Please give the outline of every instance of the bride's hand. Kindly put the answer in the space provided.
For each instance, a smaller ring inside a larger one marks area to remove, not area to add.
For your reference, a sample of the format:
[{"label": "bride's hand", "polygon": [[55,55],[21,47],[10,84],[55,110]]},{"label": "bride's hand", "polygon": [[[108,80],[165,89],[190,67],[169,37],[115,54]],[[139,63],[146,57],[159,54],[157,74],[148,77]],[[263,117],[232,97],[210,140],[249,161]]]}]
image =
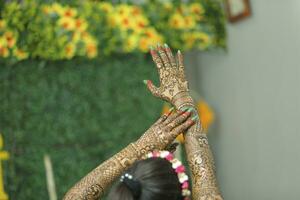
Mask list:
[{"label": "bride's hand", "polygon": [[183,56],[180,51],[177,52],[176,59],[173,55],[171,50],[165,43],[164,47],[158,45],[156,50],[152,48],[150,51],[153,59],[157,67],[159,75],[160,85],[159,87],[154,86],[154,84],[149,80],[146,81],[148,88],[154,96],[155,96],[171,103],[178,109],[182,108],[184,106],[193,106],[193,101],[190,96],[188,92],[189,91],[188,86],[188,82],[185,77],[184,67],[183,60]]},{"label": "bride's hand", "polygon": [[168,114],[165,114],[159,118],[159,120],[154,123],[134,144],[142,155],[144,155],[149,152],[155,150],[161,150],[165,149],[169,145],[170,145],[179,134],[183,132],[195,123],[195,119],[190,118],[191,114],[191,109],[187,109],[189,110],[182,111],[177,110]]}]

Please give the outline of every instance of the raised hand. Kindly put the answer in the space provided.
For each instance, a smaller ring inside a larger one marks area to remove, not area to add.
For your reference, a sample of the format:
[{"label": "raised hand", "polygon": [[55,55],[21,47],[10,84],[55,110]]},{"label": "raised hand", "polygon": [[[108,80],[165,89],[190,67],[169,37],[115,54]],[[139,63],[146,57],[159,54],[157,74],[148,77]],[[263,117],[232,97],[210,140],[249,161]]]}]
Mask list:
[{"label": "raised hand", "polygon": [[165,44],[164,47],[158,44],[157,49],[151,48],[150,52],[155,63],[157,67],[159,75],[160,85],[161,86],[157,87],[149,80],[146,81],[148,88],[154,96],[155,96],[171,103],[178,109],[182,108],[184,106],[193,106],[193,101],[190,96],[188,92],[189,91],[188,87],[188,83],[185,77],[183,60],[183,56],[179,50],[177,53],[176,60],[170,48]]}]

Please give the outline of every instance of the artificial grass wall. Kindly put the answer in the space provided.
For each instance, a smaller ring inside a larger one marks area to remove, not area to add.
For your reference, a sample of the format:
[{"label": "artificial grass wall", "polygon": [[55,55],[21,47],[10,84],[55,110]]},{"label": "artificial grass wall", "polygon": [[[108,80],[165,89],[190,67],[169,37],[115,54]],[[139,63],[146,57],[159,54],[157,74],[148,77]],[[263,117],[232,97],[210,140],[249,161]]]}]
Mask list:
[{"label": "artificial grass wall", "polygon": [[66,191],[77,181],[88,172],[142,134],[160,114],[162,102],[152,97],[142,82],[143,79],[157,80],[157,73],[150,59],[137,56],[127,56],[115,58],[105,61],[98,60],[94,61],[78,60],[45,63],[40,61],[29,60],[10,66],[2,63],[0,69],[0,130],[3,134],[5,143],[5,149],[9,151],[11,155],[10,160],[5,162],[5,187],[11,200],[35,200],[48,199],[45,172],[43,161],[44,154],[49,154],[52,160],[58,196],[60,200]]}]

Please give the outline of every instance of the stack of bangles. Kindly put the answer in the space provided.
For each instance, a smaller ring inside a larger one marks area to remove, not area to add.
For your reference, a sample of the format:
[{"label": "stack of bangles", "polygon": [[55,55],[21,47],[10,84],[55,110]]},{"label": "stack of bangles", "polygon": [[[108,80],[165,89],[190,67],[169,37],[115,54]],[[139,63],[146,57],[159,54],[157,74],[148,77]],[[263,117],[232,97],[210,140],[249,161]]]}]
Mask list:
[{"label": "stack of bangles", "polygon": [[178,159],[174,158],[174,156],[171,152],[167,151],[154,151],[152,152],[147,154],[147,158],[162,158],[168,160],[172,165],[172,167],[175,171],[178,177],[179,181],[181,185],[182,192],[182,196],[185,198],[182,200],[190,200],[190,197],[191,193],[189,189],[189,185],[188,178],[187,174],[185,172],[185,168],[184,166]]}]

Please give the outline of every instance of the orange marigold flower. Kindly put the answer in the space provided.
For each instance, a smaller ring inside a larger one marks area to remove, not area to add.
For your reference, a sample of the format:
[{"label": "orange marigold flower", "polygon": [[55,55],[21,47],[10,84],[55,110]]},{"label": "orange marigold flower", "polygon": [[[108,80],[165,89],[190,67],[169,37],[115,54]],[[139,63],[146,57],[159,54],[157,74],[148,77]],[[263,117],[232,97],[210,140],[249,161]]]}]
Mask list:
[{"label": "orange marigold flower", "polygon": [[95,44],[91,43],[90,43],[86,45],[86,50],[88,58],[94,58],[96,57],[98,52],[97,51],[97,46]]},{"label": "orange marigold flower", "polygon": [[28,53],[20,49],[17,48],[13,50],[14,57],[15,55],[18,60],[22,60],[28,58]]},{"label": "orange marigold flower", "polygon": [[200,117],[200,120],[202,123],[204,130],[207,130],[208,128],[214,120],[214,114],[211,108],[210,107],[205,101],[201,100],[200,100],[197,105],[198,112]]},{"label": "orange marigold flower", "polygon": [[67,44],[65,48],[65,52],[66,58],[70,59],[74,56],[75,52],[75,45],[71,43]]},{"label": "orange marigold flower", "polygon": [[4,57],[5,58],[9,56],[9,52],[8,48],[4,47],[1,47],[0,45],[0,57]]},{"label": "orange marigold flower", "polygon": [[67,30],[74,30],[75,26],[75,20],[73,18],[69,17],[63,17],[58,20],[58,24],[62,27]]},{"label": "orange marigold flower", "polygon": [[75,29],[81,32],[85,31],[87,29],[88,25],[86,21],[83,19],[79,18],[75,20]]},{"label": "orange marigold flower", "polygon": [[13,32],[9,31],[8,31],[4,33],[4,38],[5,38],[7,42],[7,46],[10,48],[11,48],[15,45],[16,41],[15,37],[14,36]]},{"label": "orange marigold flower", "polygon": [[204,13],[204,9],[200,3],[192,3],[189,8],[190,8],[190,11],[194,14],[199,15],[203,15]]},{"label": "orange marigold flower", "polygon": [[77,10],[76,10],[73,8],[66,8],[66,10],[65,10],[63,15],[66,17],[75,17],[77,14]]},{"label": "orange marigold flower", "polygon": [[133,16],[137,16],[141,14],[142,13],[141,9],[137,6],[133,6],[132,9],[131,13],[132,13]]}]

